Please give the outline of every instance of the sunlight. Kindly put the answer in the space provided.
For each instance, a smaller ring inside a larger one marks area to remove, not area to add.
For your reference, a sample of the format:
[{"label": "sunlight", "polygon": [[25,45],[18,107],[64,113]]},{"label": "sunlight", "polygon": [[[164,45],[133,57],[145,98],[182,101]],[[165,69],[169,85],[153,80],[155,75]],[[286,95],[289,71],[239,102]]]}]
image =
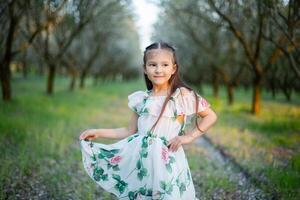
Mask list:
[{"label": "sunlight", "polygon": [[159,11],[159,8],[154,4],[146,0],[132,0],[133,4],[135,8],[135,12],[137,15],[137,22],[136,20],[138,30],[139,32],[141,42],[140,47],[142,50],[147,46],[148,46],[151,41],[152,25],[156,22]]}]

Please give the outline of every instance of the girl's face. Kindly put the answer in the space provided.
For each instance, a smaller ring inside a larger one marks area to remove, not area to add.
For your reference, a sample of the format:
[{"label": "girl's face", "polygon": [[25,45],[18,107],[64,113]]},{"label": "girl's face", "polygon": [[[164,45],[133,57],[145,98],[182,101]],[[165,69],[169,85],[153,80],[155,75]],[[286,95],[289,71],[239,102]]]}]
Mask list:
[{"label": "girl's face", "polygon": [[168,81],[173,74],[175,73],[176,69],[176,64],[174,64],[172,52],[162,49],[152,49],[154,50],[149,50],[146,55],[146,61],[144,69],[144,72],[147,76],[154,86],[168,86]]}]

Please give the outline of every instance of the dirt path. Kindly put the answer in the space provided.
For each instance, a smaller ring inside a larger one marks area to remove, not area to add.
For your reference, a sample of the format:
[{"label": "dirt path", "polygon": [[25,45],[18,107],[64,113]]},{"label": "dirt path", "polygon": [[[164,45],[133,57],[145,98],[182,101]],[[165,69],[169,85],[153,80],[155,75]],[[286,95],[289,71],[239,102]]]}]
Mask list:
[{"label": "dirt path", "polygon": [[[232,182],[235,186],[234,192],[226,192],[221,188],[215,188],[210,195],[210,199],[235,199],[244,200],[271,199],[277,199],[276,197],[268,195],[252,181],[258,181],[251,174],[244,169],[232,158],[224,153],[223,149],[213,144],[208,137],[200,137],[195,143],[199,149],[210,161],[210,165],[214,166],[214,169],[217,175],[220,172],[227,177],[229,182]],[[197,196],[201,199],[209,199],[203,194],[201,194],[203,183],[202,185],[201,174],[207,173],[204,168],[203,170],[198,172],[194,170],[194,179],[195,187],[197,192]]]}]

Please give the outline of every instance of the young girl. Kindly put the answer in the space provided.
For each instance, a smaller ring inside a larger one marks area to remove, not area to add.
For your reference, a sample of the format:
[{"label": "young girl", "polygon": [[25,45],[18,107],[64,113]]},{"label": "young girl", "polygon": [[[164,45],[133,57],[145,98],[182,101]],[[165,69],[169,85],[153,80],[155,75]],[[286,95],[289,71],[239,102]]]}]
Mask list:
[{"label": "young girl", "polygon": [[[128,106],[133,110],[131,120],[128,127],[113,129],[89,129],[82,132],[80,136],[84,168],[90,177],[98,184],[107,191],[114,194],[120,199],[138,199],[185,200],[196,200],[195,190],[189,166],[182,146],[193,142],[213,125],[217,118],[215,112],[210,108],[210,104],[202,97],[181,81],[179,74],[179,67],[174,48],[165,42],[160,42],[149,45],[144,52],[144,77],[146,82],[147,90],[134,92],[128,96]],[[99,137],[104,138],[121,139],[120,141],[109,145],[94,142],[90,141]],[[194,128],[186,132],[186,124],[190,123],[196,117]],[[202,117],[201,123],[196,120],[199,116]]]}]

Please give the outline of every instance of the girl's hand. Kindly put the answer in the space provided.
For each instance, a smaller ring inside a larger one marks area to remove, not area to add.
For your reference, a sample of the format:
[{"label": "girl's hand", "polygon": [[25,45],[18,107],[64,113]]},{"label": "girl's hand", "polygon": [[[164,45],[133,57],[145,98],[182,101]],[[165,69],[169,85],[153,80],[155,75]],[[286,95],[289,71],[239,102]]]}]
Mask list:
[{"label": "girl's hand", "polygon": [[192,142],[194,139],[194,138],[188,135],[184,135],[182,136],[177,136],[172,139],[169,141],[167,147],[168,145],[169,150],[173,151],[171,152],[177,151],[180,146],[184,144],[188,144]]},{"label": "girl's hand", "polygon": [[98,136],[96,130],[97,129],[88,129],[84,131],[83,131],[80,136],[79,139],[82,140],[93,140],[97,138]]}]

